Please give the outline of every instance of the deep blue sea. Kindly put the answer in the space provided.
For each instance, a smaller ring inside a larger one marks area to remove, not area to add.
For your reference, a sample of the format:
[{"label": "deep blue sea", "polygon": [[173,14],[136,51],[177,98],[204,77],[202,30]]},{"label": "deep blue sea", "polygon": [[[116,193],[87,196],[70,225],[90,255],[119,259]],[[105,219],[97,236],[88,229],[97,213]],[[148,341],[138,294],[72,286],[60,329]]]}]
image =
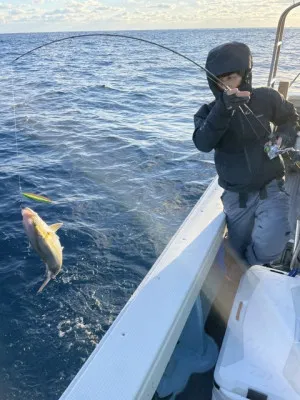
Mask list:
[{"label": "deep blue sea", "polygon": [[[0,35],[1,82],[0,101],[0,227],[0,400],[57,400],[118,314],[215,175],[212,154],[202,154],[192,145],[193,116],[202,103],[212,98],[203,72],[190,63],[167,51],[136,41],[98,37],[73,39],[42,48],[12,64],[12,60],[20,54],[49,41],[71,35],[67,33]],[[266,85],[276,29],[227,29],[223,30],[185,30],[120,32],[160,43],[204,64],[209,49],[226,41],[236,40],[243,41],[251,47],[254,57],[254,85]],[[22,226],[20,205],[32,207],[47,223],[64,222],[59,234],[64,250],[63,272],[38,296],[37,291],[44,278],[45,266],[30,248]],[[286,29],[279,71],[282,77],[293,79],[300,69],[299,56],[300,30]],[[44,204],[22,199],[19,193],[19,175],[22,190],[47,195],[55,204]],[[19,152],[16,152],[15,122]],[[300,78],[293,91],[300,90]]]}]

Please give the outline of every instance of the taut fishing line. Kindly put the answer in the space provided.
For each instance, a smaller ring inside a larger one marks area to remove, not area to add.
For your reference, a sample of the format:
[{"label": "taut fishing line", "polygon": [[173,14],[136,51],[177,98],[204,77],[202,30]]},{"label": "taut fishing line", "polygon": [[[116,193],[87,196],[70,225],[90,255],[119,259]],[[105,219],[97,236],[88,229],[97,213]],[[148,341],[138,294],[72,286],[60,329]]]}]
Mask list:
[{"label": "taut fishing line", "polygon": [[[185,59],[207,73],[207,78],[218,85],[223,87],[224,90],[229,90],[230,88],[226,85],[215,75],[206,68],[201,65],[190,58],[168,47],[149,40],[128,35],[115,34],[105,33],[96,33],[92,34],[74,35],[63,38],[58,39],[45,43],[30,50],[22,54],[14,59],[12,62],[13,64],[23,57],[32,53],[37,50],[42,48],[53,44],[71,39],[78,38],[91,37],[100,36],[105,37],[122,38],[129,39],[138,41],[153,45],[173,53],[174,54]],[[266,132],[270,133],[263,124],[256,116],[249,107],[245,103],[244,107],[257,121]],[[245,115],[241,107],[240,108],[244,115]]]},{"label": "taut fishing line", "polygon": [[[146,43],[147,44],[153,45],[170,52],[188,61],[194,65],[199,68],[207,74],[207,78],[216,84],[220,86],[225,90],[231,89],[221,81],[217,76],[212,73],[206,68],[201,65],[190,58],[168,47],[149,40],[128,35],[115,34],[107,33],[96,33],[92,34],[74,35],[63,38],[58,39],[45,43],[30,50],[20,55],[13,60],[12,65],[22,58],[32,53],[37,50],[50,45],[60,42],[72,39],[79,38],[93,37],[97,36],[117,38],[122,38],[134,40]],[[17,133],[16,106],[15,102],[14,77],[13,66],[12,68],[12,75],[13,97],[14,105],[13,103],[14,115],[14,126],[16,145],[16,150],[17,158],[19,155]],[[22,193],[20,174],[18,174],[19,185],[19,189],[20,195],[24,195],[28,198],[38,201],[42,201],[50,203],[53,201],[43,196],[30,193]],[[268,130],[248,106],[247,104],[243,104],[244,109],[240,106],[239,108],[241,112],[246,119],[249,124],[250,122],[245,113],[245,110],[252,115],[265,131],[270,135],[270,133]],[[258,135],[253,126],[250,124],[255,135],[258,136]]]},{"label": "taut fishing line", "polygon": [[[12,97],[13,103],[12,108],[13,106],[14,123],[13,126],[15,138],[16,151],[16,155],[17,161],[18,163],[19,155],[18,142],[17,131],[17,127],[16,108],[15,89],[14,74],[14,73],[12,65],[11,67],[11,75],[12,93]],[[18,187],[21,200],[20,202],[20,206],[22,209],[22,193],[21,180],[19,171],[17,172],[18,178]]]}]

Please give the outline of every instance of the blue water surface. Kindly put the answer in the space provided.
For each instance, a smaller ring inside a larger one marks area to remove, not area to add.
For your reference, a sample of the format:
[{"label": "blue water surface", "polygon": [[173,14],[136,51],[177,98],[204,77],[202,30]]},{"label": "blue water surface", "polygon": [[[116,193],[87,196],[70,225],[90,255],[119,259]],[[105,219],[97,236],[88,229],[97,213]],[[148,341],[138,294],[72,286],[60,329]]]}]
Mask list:
[{"label": "blue water surface", "polygon": [[[202,103],[211,99],[204,74],[193,65],[173,54],[146,44],[130,40],[95,37],[74,39],[43,48],[21,59],[12,66],[12,60],[20,54],[48,41],[67,36],[71,33],[0,35],[1,74],[0,109],[0,211],[1,215],[0,258],[0,399],[57,400],[120,311],[215,175],[212,154],[199,153],[192,143],[193,116]],[[118,32],[136,36],[168,46],[203,64],[210,48],[230,40],[245,41],[254,53],[254,85],[266,85],[275,33],[274,29],[227,29],[223,30],[183,30]],[[34,208],[47,223],[64,222],[59,234],[64,250],[63,272],[38,296],[37,291],[44,278],[45,267],[30,248],[22,226],[20,208],[25,205]],[[282,77],[292,79],[299,71],[299,56],[300,29],[287,29],[279,69]],[[54,205],[35,203],[19,196],[19,176],[22,190],[46,195],[55,201]],[[297,82],[292,89],[296,93],[300,86]]]}]

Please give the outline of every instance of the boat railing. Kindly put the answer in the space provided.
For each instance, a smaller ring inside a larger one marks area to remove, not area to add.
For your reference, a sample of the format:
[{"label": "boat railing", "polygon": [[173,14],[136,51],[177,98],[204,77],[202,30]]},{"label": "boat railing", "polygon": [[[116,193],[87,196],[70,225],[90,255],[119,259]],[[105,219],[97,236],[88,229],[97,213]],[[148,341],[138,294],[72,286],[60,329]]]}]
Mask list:
[{"label": "boat railing", "polygon": [[276,81],[276,77],[280,53],[282,42],[283,34],[285,23],[286,18],[290,11],[299,6],[300,6],[300,2],[297,2],[292,5],[285,10],[281,15],[279,19],[274,46],[269,76],[268,81],[268,86],[274,87],[274,85]]}]

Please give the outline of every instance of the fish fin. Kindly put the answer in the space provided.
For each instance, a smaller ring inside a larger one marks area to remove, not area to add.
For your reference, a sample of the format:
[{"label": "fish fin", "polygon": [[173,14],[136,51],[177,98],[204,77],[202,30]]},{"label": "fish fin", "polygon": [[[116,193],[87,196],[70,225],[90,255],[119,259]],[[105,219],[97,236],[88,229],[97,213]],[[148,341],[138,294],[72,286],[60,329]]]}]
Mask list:
[{"label": "fish fin", "polygon": [[42,231],[38,225],[35,225],[35,228],[40,236],[44,239],[51,233],[49,232]]},{"label": "fish fin", "polygon": [[49,282],[51,279],[51,275],[49,271],[47,273],[47,277],[45,281],[43,283],[39,289],[37,293],[43,292],[42,291]]},{"label": "fish fin", "polygon": [[49,226],[52,231],[55,232],[59,229],[60,229],[63,224],[64,223],[56,223],[54,224],[53,224]]},{"label": "fish fin", "polygon": [[64,247],[62,247],[62,250],[64,250]]}]

